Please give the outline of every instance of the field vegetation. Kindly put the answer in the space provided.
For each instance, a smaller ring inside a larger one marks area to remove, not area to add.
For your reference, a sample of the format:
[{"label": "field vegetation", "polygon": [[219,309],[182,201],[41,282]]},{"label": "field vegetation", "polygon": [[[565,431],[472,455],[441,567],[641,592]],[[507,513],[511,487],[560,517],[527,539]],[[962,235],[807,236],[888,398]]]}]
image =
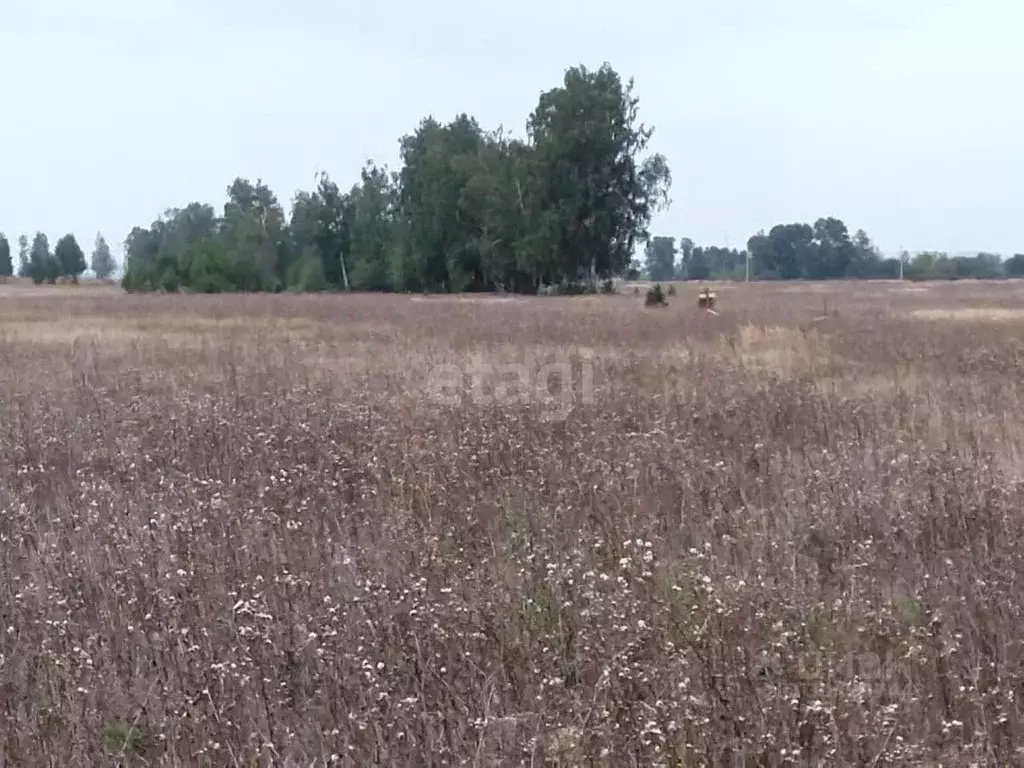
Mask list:
[{"label": "field vegetation", "polygon": [[[643,290],[574,298],[369,295],[124,295],[117,288],[3,289],[0,332],[0,763],[12,765],[293,766],[589,766],[1018,765],[1024,736],[1024,514],[1020,380],[1024,299],[1018,283],[869,283],[718,285],[718,317],[696,309],[697,285],[679,285],[665,307],[644,309]],[[536,390],[519,400],[494,397],[494,379],[472,380],[472,364],[569,364],[570,408],[557,413]],[[455,403],[427,387],[444,364],[464,373]]]}]

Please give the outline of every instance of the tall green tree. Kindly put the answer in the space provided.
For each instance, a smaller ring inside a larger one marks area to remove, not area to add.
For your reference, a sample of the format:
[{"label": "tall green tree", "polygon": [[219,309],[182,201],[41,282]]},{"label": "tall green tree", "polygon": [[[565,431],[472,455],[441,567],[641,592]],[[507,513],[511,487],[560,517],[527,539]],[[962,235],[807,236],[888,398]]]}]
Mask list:
[{"label": "tall green tree", "polygon": [[116,268],[116,264],[110,250],[109,245],[101,233],[97,233],[94,244],[94,248],[91,255],[91,262],[90,266],[96,277],[102,280],[109,278],[114,272]]},{"label": "tall green tree", "polygon": [[397,193],[388,170],[369,162],[362,170],[360,183],[353,186],[347,197],[348,248],[345,258],[351,270],[351,286],[357,290],[385,291],[392,289],[395,282],[392,267],[392,257],[396,246],[394,221],[397,205]]},{"label": "tall green tree", "polygon": [[668,205],[671,176],[665,158],[659,154],[643,157],[653,130],[637,122],[639,100],[633,96],[633,79],[625,83],[607,63],[593,72],[582,66],[567,69],[562,85],[543,93],[527,124],[533,147],[534,220],[533,247],[555,258],[559,277],[572,281],[610,277],[627,269],[638,242],[647,241],[649,220],[659,208]]},{"label": "tall green tree", "polygon": [[300,191],[293,197],[289,225],[287,231],[287,247],[291,264],[285,277],[288,287],[294,290],[302,290],[312,274],[319,276],[319,281],[325,288],[327,283],[324,273],[324,258],[320,251],[319,220],[319,202],[314,193],[304,191]]},{"label": "tall green tree", "polygon": [[[822,217],[813,224],[812,247],[807,248],[801,243],[804,262],[799,271],[801,277],[818,280],[844,277],[851,268],[855,261],[856,252],[845,223],[834,217]],[[791,232],[803,234],[805,230],[792,229]]]},{"label": "tall green tree", "polygon": [[0,233],[0,277],[12,277],[14,272],[10,244],[6,236]]},{"label": "tall green tree", "polygon": [[1016,253],[1004,262],[1004,268],[1005,274],[1009,277],[1017,278],[1024,277],[1024,254],[1020,253]]},{"label": "tall green tree", "polygon": [[77,283],[81,274],[87,267],[85,256],[74,235],[69,233],[59,239],[54,250],[54,254],[58,267],[58,276],[71,278],[72,282]]},{"label": "tall green tree", "polygon": [[[220,222],[213,207],[207,204],[194,202],[180,209],[169,209],[147,228],[134,227],[124,242],[125,263],[122,284],[127,291],[148,290],[176,291],[201,275],[205,277],[223,268],[224,260],[218,256],[226,247],[223,241]],[[236,277],[232,274],[219,284],[228,287],[233,286]],[[217,267],[207,268],[206,256],[217,262]]]},{"label": "tall green tree", "polygon": [[690,255],[686,262],[686,272],[685,277],[689,280],[708,280],[712,275],[712,266],[709,262],[707,249],[700,246],[695,246],[690,253]]},{"label": "tall green tree", "polygon": [[61,265],[55,256],[51,251],[48,238],[45,233],[37,232],[33,238],[30,252],[28,273],[33,282],[38,285],[44,282],[55,283],[61,272]]},{"label": "tall green tree", "polygon": [[[325,171],[317,174],[317,185],[313,194],[301,193],[294,200],[292,215],[292,243],[296,257],[303,260],[295,273],[306,275],[308,280],[320,278],[328,287],[349,289],[349,277],[346,262],[346,253],[349,248],[349,234],[351,214],[348,199]],[[320,264],[315,270],[309,259],[318,259]]]},{"label": "tall green tree", "polygon": [[1004,276],[1003,262],[998,254],[987,252],[979,252],[971,261],[968,267],[966,276],[976,279],[995,279]]},{"label": "tall green tree", "polygon": [[674,237],[654,236],[646,247],[645,251],[647,272],[650,280],[662,282],[671,280],[675,275],[676,246]]},{"label": "tall green tree", "polygon": [[745,272],[746,253],[734,249],[730,249],[718,246],[693,246],[690,251],[685,277],[690,280],[721,279],[741,279]]},{"label": "tall green tree", "polygon": [[679,255],[679,262],[677,266],[677,276],[687,280],[688,274],[688,266],[691,260],[695,246],[694,241],[688,237],[681,237],[679,243],[678,249]]},{"label": "tall green tree", "polygon": [[30,254],[29,241],[26,235],[23,234],[18,237],[19,257],[18,277],[26,278],[30,277]]},{"label": "tall green tree", "polygon": [[767,234],[759,233],[751,237],[748,243],[748,248],[759,275],[779,279],[798,279],[820,271],[817,262],[820,261],[818,248],[815,240],[815,230],[809,224],[803,223],[777,224]]},{"label": "tall green tree", "polygon": [[405,260],[403,272],[408,287],[457,292],[483,289],[484,279],[480,248],[483,213],[480,198],[465,194],[479,170],[479,159],[487,143],[483,132],[475,119],[464,113],[445,125],[432,118],[423,119],[414,133],[399,140],[403,165],[400,175],[399,211],[405,222]]},{"label": "tall green tree", "polygon": [[281,290],[284,284],[289,265],[286,258],[285,226],[286,222],[284,212],[274,193],[258,178],[254,184],[243,178],[236,178],[227,189],[228,200],[225,205],[221,225],[224,246],[235,263],[239,283],[238,288],[247,291]]},{"label": "tall green tree", "polygon": [[[864,229],[857,229],[852,239],[852,255],[845,276],[850,277],[860,277],[867,278],[879,276],[883,269],[881,253]],[[886,267],[885,277],[898,277],[898,263],[895,268],[896,274],[887,274],[891,267]]]},{"label": "tall green tree", "polygon": [[530,181],[532,150],[524,141],[512,137],[500,129],[486,134],[471,177],[463,191],[464,207],[476,205],[477,243],[482,277],[485,289],[500,288],[516,293],[536,291],[545,258],[543,253],[532,250],[529,239],[532,223],[533,208],[530,197],[532,190]]}]

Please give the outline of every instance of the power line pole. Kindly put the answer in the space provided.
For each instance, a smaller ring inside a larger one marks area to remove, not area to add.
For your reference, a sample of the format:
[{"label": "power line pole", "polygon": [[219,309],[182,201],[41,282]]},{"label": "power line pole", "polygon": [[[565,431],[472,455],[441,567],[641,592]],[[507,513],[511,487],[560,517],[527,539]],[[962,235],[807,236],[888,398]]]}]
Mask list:
[{"label": "power line pole", "polygon": [[902,281],[903,280],[904,256],[904,250],[902,244],[901,244],[898,255],[899,267],[899,280]]}]

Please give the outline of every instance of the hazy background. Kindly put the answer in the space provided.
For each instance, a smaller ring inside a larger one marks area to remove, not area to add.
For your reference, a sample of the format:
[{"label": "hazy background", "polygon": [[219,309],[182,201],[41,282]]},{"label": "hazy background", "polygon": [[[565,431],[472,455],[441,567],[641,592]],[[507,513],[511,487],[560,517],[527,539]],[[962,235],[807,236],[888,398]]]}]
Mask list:
[{"label": "hazy background", "polygon": [[541,90],[558,85],[566,67],[582,63],[595,68],[607,60],[623,77],[635,76],[641,119],[656,129],[651,148],[666,154],[674,176],[673,206],[654,221],[652,232],[741,248],[758,228],[832,215],[868,232],[887,256],[899,249],[1024,252],[1021,182],[1024,172],[1024,53],[1024,4],[1007,0],[884,0],[647,2],[525,0],[500,9],[467,0],[349,4],[324,0],[163,0],[159,3],[122,0],[0,0],[0,227],[15,247],[18,234],[74,232],[87,254],[97,231],[104,232],[120,261],[121,242],[134,224],[146,226],[164,209],[197,200],[223,206],[225,188],[236,175],[264,178],[285,205],[324,168],[345,190],[368,158],[397,167],[398,138],[430,113],[445,121],[464,109],[488,128],[503,124],[520,135]]}]

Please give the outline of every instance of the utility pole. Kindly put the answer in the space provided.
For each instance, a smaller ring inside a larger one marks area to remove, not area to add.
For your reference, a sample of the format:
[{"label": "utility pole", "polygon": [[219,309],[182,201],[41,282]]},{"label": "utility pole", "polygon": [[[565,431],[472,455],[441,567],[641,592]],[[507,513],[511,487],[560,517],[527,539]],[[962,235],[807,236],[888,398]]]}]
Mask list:
[{"label": "utility pole", "polygon": [[904,250],[902,244],[901,244],[898,255],[899,267],[899,280],[902,281],[903,279],[903,273],[904,263],[903,265],[904,257]]}]

